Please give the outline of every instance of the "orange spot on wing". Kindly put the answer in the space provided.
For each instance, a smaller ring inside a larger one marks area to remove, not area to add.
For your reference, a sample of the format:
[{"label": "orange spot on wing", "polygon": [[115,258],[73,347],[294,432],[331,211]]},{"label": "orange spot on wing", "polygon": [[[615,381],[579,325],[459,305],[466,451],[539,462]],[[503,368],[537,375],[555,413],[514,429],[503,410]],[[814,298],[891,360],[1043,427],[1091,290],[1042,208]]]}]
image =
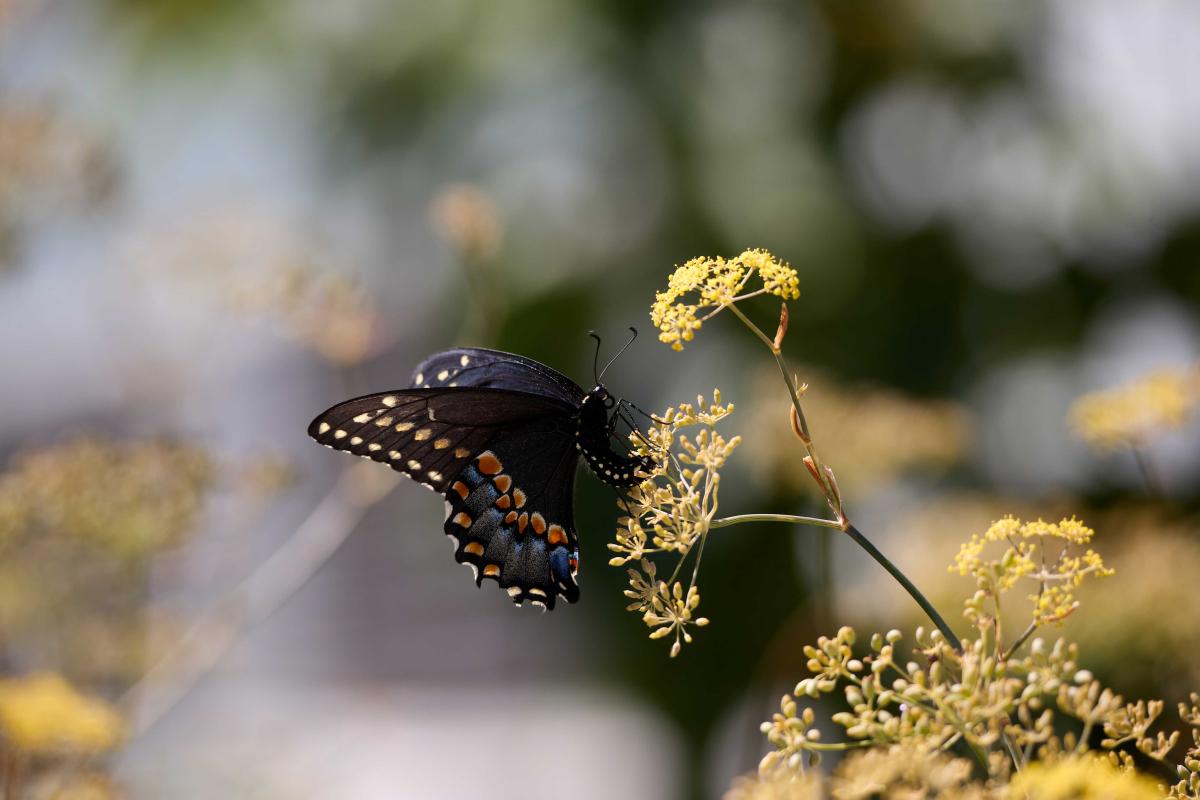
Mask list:
[{"label": "orange spot on wing", "polygon": [[545,533],[547,525],[543,516],[539,513],[535,512],[531,518],[531,523],[535,533],[540,536]]},{"label": "orange spot on wing", "polygon": [[518,525],[519,533],[523,534],[528,524],[528,513],[522,513],[519,518]]},{"label": "orange spot on wing", "polygon": [[506,509],[510,507],[512,500],[510,496],[506,495],[501,495],[495,502],[496,507],[502,509]]},{"label": "orange spot on wing", "polygon": [[526,501],[526,495],[521,489],[517,489],[512,493],[515,499],[516,507],[519,508],[523,507]]},{"label": "orange spot on wing", "polygon": [[452,521],[456,524],[464,528],[469,528],[472,524],[473,520],[469,515],[463,512],[460,512],[455,515]]},{"label": "orange spot on wing", "polygon": [[552,545],[567,544],[567,537],[564,529],[558,525],[550,525],[547,540],[548,544]]},{"label": "orange spot on wing", "polygon": [[505,516],[504,521],[505,524],[511,524],[518,519],[518,515],[516,511],[509,511],[507,515]]},{"label": "orange spot on wing", "polygon": [[479,542],[469,542],[464,548],[464,552],[476,556],[481,556],[484,552],[484,546]]},{"label": "orange spot on wing", "polygon": [[490,450],[478,456],[477,463],[480,471],[488,475],[494,475],[502,472],[503,468],[501,462]]},{"label": "orange spot on wing", "polygon": [[507,493],[511,487],[512,481],[510,476],[501,474],[495,477],[493,481],[497,489],[502,493]]},{"label": "orange spot on wing", "polygon": [[469,496],[469,488],[461,481],[457,481],[452,485],[452,489],[458,493],[464,500]]},{"label": "orange spot on wing", "polygon": [[500,573],[500,566],[497,564],[487,564],[483,570],[483,575],[486,577],[499,577]]}]

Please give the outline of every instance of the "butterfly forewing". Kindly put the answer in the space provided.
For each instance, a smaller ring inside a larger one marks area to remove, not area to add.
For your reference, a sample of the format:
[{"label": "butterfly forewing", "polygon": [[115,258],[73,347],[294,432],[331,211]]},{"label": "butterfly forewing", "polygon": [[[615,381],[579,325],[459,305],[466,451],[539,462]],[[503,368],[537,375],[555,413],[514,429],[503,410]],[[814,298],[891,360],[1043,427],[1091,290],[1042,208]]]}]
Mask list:
[{"label": "butterfly forewing", "polygon": [[482,348],[456,348],[433,355],[419,365],[413,373],[413,387],[479,387],[505,389],[556,399],[572,407],[577,407],[585,393],[578,385],[557,371],[530,359],[514,354]]}]

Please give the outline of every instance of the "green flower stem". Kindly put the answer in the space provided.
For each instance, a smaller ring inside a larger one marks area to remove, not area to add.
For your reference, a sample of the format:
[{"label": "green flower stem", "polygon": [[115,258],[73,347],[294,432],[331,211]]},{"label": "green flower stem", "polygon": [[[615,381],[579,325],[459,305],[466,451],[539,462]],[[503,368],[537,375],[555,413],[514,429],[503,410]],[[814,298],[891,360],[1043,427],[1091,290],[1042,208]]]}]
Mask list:
[{"label": "green flower stem", "polygon": [[907,577],[904,573],[877,549],[852,523],[846,528],[845,533],[878,562],[912,597],[942,633],[946,640],[956,652],[962,652],[961,642],[945,621],[928,600]]},{"label": "green flower stem", "polygon": [[786,384],[801,428],[803,443],[809,455],[819,484],[831,508],[840,519],[836,522],[821,519],[783,515],[744,515],[714,522],[710,527],[722,527],[716,523],[735,524],[739,521],[786,521],[837,528],[847,534],[893,576],[917,603],[942,633],[946,640],[956,652],[962,653],[961,642],[938,612],[914,584],[861,533],[845,517],[840,496],[835,486],[826,474],[822,464],[814,449],[800,401],[800,394],[776,344],[737,307],[735,302],[727,306],[769,349],[774,357]]},{"label": "green flower stem", "polygon": [[[957,653],[962,651],[961,642],[949,626],[928,600],[911,581],[856,528],[851,525],[844,531],[902,585],[942,633],[948,643]],[[841,530],[841,526],[837,521],[818,518],[784,514],[745,514],[717,519],[710,522],[710,530],[748,522],[780,522],[804,525],[810,525]]]},{"label": "green flower stem", "polygon": [[1001,740],[1013,763],[1015,769],[1020,773],[1023,769],[1024,765],[1019,754],[1018,754],[1007,733],[1001,733]]},{"label": "green flower stem", "polygon": [[801,749],[812,751],[832,752],[849,751],[849,750],[873,746],[875,742],[868,740],[834,743],[828,743],[808,742],[803,745]]},{"label": "green flower stem", "polygon": [[793,524],[810,525],[840,530],[840,525],[837,521],[811,517],[783,514],[746,514],[716,519],[710,523],[709,528],[714,529],[749,522],[781,522]]},{"label": "green flower stem", "polygon": [[819,459],[815,453],[805,417],[800,400],[800,395],[792,376],[788,370],[781,351],[776,347],[774,342],[734,304],[727,306],[760,340],[764,342],[772,354],[784,380],[798,418],[803,435],[803,443],[808,453],[816,466],[822,490],[828,497],[832,493],[822,469]]},{"label": "green flower stem", "polygon": [[768,348],[774,352],[775,348],[774,342],[764,333],[737,307],[736,302],[723,307],[726,307],[737,316],[741,321],[765,343]]}]

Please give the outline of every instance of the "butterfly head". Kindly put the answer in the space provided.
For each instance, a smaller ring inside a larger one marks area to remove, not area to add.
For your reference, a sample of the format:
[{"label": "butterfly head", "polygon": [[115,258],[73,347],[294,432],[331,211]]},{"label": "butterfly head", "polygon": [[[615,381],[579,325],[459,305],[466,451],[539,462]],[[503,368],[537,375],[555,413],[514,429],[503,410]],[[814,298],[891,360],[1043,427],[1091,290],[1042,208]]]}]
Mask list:
[{"label": "butterfly head", "polygon": [[584,399],[584,403],[599,403],[606,409],[612,409],[616,404],[616,399],[611,395],[603,384],[596,384],[587,394]]}]

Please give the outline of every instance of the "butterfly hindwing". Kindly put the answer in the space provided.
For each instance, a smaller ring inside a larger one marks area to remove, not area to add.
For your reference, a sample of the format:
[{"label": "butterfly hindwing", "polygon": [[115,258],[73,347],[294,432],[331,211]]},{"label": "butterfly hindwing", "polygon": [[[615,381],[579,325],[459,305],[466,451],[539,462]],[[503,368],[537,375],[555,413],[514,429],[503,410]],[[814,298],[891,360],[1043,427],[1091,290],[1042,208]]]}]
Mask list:
[{"label": "butterfly hindwing", "polygon": [[573,604],[580,594],[574,577],[578,567],[578,542],[573,520],[572,488],[578,458],[569,429],[554,428],[555,422],[544,420],[498,437],[462,470],[445,493],[448,509],[445,531],[456,544],[455,560],[472,565],[478,585],[485,578],[495,579],[518,605],[526,600],[552,609],[559,594]]}]

